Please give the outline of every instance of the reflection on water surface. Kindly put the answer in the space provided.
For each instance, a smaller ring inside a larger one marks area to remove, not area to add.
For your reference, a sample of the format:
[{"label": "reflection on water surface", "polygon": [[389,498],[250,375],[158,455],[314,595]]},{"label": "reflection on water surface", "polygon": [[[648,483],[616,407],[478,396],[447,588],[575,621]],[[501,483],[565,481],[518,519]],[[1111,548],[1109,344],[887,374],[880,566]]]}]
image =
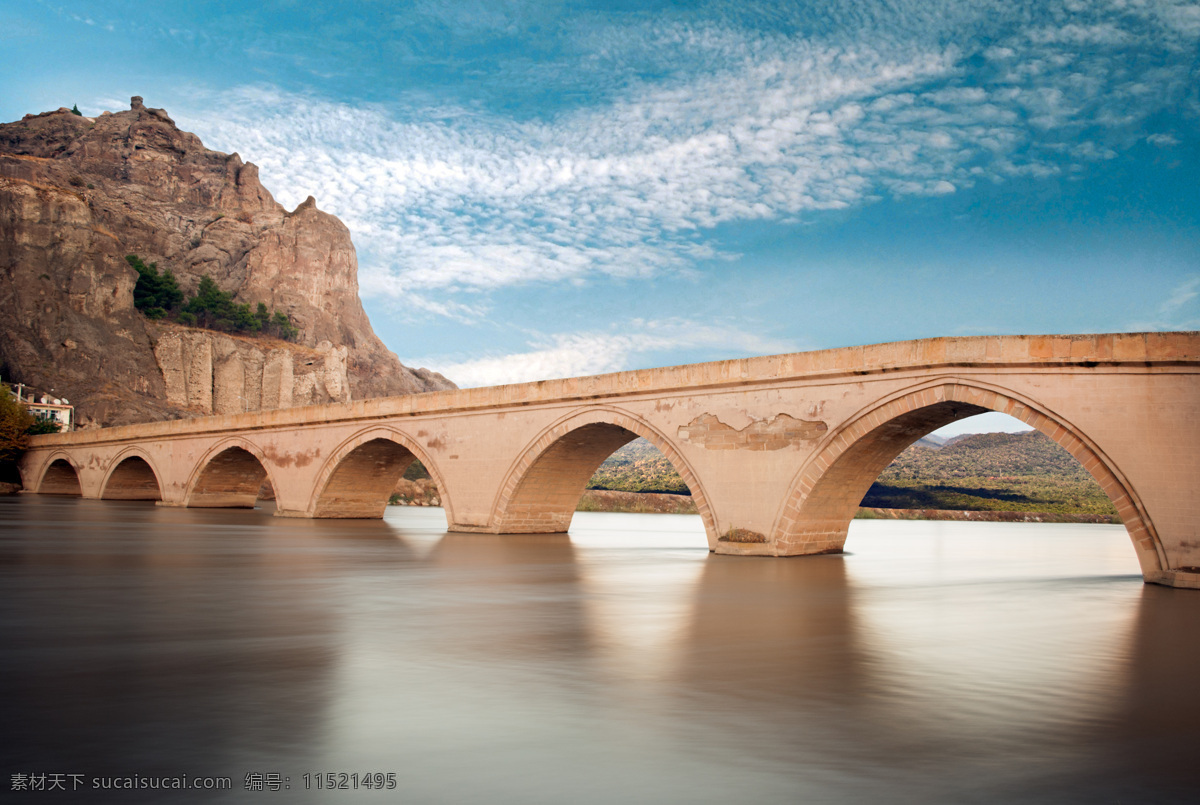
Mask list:
[{"label": "reflection on water surface", "polygon": [[[287,801],[333,801],[328,792],[302,791],[306,771],[396,772],[399,792],[345,791],[336,801],[471,802],[957,802],[1186,801],[1200,738],[1200,694],[1197,689],[1200,593],[1143,585],[1122,527],[856,521],[844,555],[780,560],[708,555],[699,518],[664,515],[578,514],[571,536],[447,535],[441,510],[393,508],[384,521],[310,521],[271,518],[261,511],[179,510],[141,504],[25,497],[0,498],[0,690],[4,690],[4,787],[13,773],[216,775],[234,777],[234,791],[178,793],[179,802],[244,801],[247,772],[278,772],[291,778]],[[99,793],[119,801],[162,801],[155,794]]]}]

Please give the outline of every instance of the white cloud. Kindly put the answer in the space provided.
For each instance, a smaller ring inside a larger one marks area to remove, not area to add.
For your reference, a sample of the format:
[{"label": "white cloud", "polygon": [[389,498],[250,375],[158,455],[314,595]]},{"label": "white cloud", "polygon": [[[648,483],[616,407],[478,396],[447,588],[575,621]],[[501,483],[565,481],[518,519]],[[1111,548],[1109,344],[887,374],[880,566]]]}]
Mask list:
[{"label": "white cloud", "polygon": [[447,364],[441,361],[429,360],[424,362],[441,366],[441,371],[449,376],[453,376],[460,387],[488,386],[585,375],[599,374],[622,370],[633,349],[633,342],[625,336],[579,334],[558,337],[549,345],[517,353]]},{"label": "white cloud", "polygon": [[462,387],[486,386],[616,372],[645,364],[636,357],[649,353],[682,349],[712,348],[723,356],[772,354],[796,351],[799,347],[791,342],[765,338],[731,325],[707,325],[681,319],[650,321],[634,320],[624,323],[619,332],[587,332],[539,336],[528,344],[529,350],[457,362],[434,358],[415,360],[414,365],[435,365]]},{"label": "white cloud", "polygon": [[1145,331],[1183,331],[1200,329],[1200,312],[1194,302],[1200,294],[1200,275],[1191,277],[1171,290],[1167,297],[1160,305],[1153,319],[1134,322],[1125,329],[1134,332]]},{"label": "white cloud", "polygon": [[1179,144],[1180,140],[1176,137],[1170,134],[1164,133],[1156,133],[1146,137],[1147,142],[1158,147],[1171,147]]},{"label": "white cloud", "polygon": [[997,412],[988,412],[959,420],[935,431],[931,435],[946,439],[965,434],[988,433],[1000,432],[1005,433],[1024,433],[1033,429],[1030,425],[1014,417]]},{"label": "white cloud", "polygon": [[1200,277],[1194,277],[1173,289],[1169,297],[1160,308],[1160,313],[1165,317],[1171,317],[1175,315],[1200,294]]},{"label": "white cloud", "polygon": [[[359,250],[364,294],[411,295],[430,313],[468,319],[480,309],[478,300],[461,296],[518,284],[584,282],[595,276],[644,277],[687,269],[699,261],[724,255],[710,232],[725,222],[796,219],[881,198],[949,194],[983,179],[1055,175],[1091,161],[1110,159],[1139,138],[1138,122],[1185,95],[1194,83],[1194,60],[1125,60],[1121,49],[1190,46],[1200,34],[1187,4],[1165,3],[1111,10],[1096,6],[1047,11],[1037,22],[988,40],[981,66],[970,48],[941,46],[932,32],[945,15],[986,32],[987,16],[948,3],[924,11],[920,3],[903,5],[914,21],[893,24],[878,7],[862,12],[872,34],[855,41],[857,17],[838,7],[847,31],[821,39],[758,34],[729,25],[648,22],[629,29],[602,26],[592,31],[593,55],[610,53],[616,71],[635,49],[683,64],[658,82],[627,80],[600,103],[550,117],[521,120],[466,107],[401,108],[342,103],[249,85],[218,96],[198,94],[190,109],[171,110],[182,125],[198,132],[209,147],[232,150],[259,164],[264,182],[290,208],[310,194],[349,225]],[[1163,147],[1173,135],[1151,135],[1147,141]]]},{"label": "white cloud", "polygon": [[1132,35],[1111,22],[1089,25],[1082,25],[1071,23],[1057,27],[1036,28],[1030,31],[1029,36],[1032,41],[1039,44],[1062,43],[1081,45],[1111,45],[1127,43],[1132,39]]}]

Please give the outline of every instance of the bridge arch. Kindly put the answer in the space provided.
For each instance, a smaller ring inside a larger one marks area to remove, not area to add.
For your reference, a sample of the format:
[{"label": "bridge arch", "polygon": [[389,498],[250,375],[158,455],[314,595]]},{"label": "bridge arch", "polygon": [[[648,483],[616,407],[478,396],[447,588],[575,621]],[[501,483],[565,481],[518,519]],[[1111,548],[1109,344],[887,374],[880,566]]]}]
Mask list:
[{"label": "bridge arch", "polygon": [[858,412],[828,434],[796,476],[773,530],[776,554],[799,554],[837,552],[843,548],[850,522],[869,487],[895,457],[919,438],[951,422],[988,411],[999,411],[1025,422],[1065,448],[1093,476],[1113,502],[1131,538],[1145,577],[1157,577],[1167,566],[1161,543],[1144,506],[1129,482],[1106,454],[1074,424],[1018,393],[992,385],[955,378],[944,378],[896,393]]},{"label": "bridge arch", "polygon": [[36,492],[40,494],[82,497],[82,488],[79,473],[79,468],[73,458],[65,452],[56,452],[49,457],[35,487]]},{"label": "bridge arch", "polygon": [[161,477],[149,456],[143,451],[135,447],[130,447],[120,453],[111,461],[101,484],[101,498],[111,500],[162,500]]},{"label": "bridge arch", "polygon": [[416,441],[400,430],[387,427],[372,427],[357,433],[340,444],[327,460],[315,482],[308,513],[315,518],[382,518],[390,497],[404,472],[414,460],[420,460],[438,487],[440,499],[449,523],[453,522],[453,504],[443,477],[429,455]]},{"label": "bridge arch", "polygon": [[705,527],[710,549],[716,544],[717,535],[714,520],[703,485],[694,470],[665,435],[645,421],[621,409],[606,406],[590,408],[567,415],[541,432],[510,467],[494,503],[490,530],[499,533],[555,533],[567,531],[587,483],[601,463],[620,447],[639,437],[645,438],[659,450],[679,473],[690,490]]},{"label": "bridge arch", "polygon": [[263,481],[269,479],[274,483],[267,468],[267,460],[261,448],[245,438],[231,437],[221,441],[208,450],[197,464],[188,481],[185,506],[197,508],[254,508]]}]

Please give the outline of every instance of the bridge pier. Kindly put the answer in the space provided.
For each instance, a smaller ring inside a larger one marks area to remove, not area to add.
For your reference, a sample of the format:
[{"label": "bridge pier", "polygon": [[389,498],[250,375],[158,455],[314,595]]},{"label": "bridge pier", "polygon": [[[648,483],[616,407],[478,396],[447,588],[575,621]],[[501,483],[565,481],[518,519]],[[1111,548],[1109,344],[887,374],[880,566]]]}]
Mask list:
[{"label": "bridge pier", "polygon": [[1105,490],[1126,526],[1145,581],[1200,589],[1200,497],[1193,492],[1200,461],[1200,332],[932,339],[530,383],[34,437],[20,467],[27,490],[87,497],[154,497],[153,475],[162,506],[253,507],[263,480],[271,479],[280,517],[381,517],[401,472],[417,457],[436,481],[452,532],[551,533],[568,530],[580,494],[597,465],[621,444],[640,436],[652,442],[678,470],[697,504],[711,551],[732,555],[797,556],[841,551],[862,497],[883,468],[911,442],[942,425],[984,411],[1001,411],[1022,420],[1068,450]]},{"label": "bridge pier", "polygon": [[1187,589],[1200,589],[1200,572],[1191,572],[1184,570],[1177,569],[1164,571],[1156,578],[1146,580],[1150,582],[1173,587]]}]

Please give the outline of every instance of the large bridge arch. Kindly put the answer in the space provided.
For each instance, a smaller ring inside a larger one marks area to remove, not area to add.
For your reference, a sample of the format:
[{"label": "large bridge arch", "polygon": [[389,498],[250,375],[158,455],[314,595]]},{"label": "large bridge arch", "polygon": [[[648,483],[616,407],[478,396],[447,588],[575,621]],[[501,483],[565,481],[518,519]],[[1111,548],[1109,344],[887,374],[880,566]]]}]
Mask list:
[{"label": "large bridge arch", "polygon": [[129,447],[122,451],[110,461],[100,486],[102,499],[117,500],[162,500],[161,475],[150,456],[144,451],[135,447]]},{"label": "large bridge arch", "polygon": [[696,473],[671,440],[653,426],[627,411],[607,406],[589,408],[566,415],[542,431],[510,466],[493,505],[490,530],[499,533],[566,533],[587,483],[601,463],[617,449],[638,437],[646,438],[667,458],[686,483],[703,521],[710,548],[716,545],[717,536],[714,518],[702,483]]},{"label": "large bridge arch", "polygon": [[47,459],[34,487],[35,491],[39,494],[73,496],[81,497],[83,493],[80,475],[80,468],[68,453],[61,451],[56,451]]},{"label": "large bridge arch", "polygon": [[903,450],[925,434],[959,419],[992,410],[1007,414],[1032,426],[1066,449],[1095,478],[1116,507],[1132,541],[1144,575],[1151,580],[1168,568],[1163,548],[1145,508],[1129,481],[1104,452],[1075,424],[1015,391],[988,384],[949,377],[905,389],[862,409],[826,436],[796,476],[773,528],[774,554],[805,554],[835,552],[843,548],[850,523],[864,495],[886,466]]},{"label": "large bridge arch", "polygon": [[208,450],[197,463],[187,483],[184,506],[198,508],[254,508],[263,481],[269,479],[275,487],[275,481],[268,469],[267,457],[259,446],[242,437],[230,437],[220,441]]},{"label": "large bridge arch", "polygon": [[382,518],[390,497],[403,473],[414,460],[420,460],[438,487],[439,496],[449,524],[453,522],[453,500],[443,476],[427,452],[412,438],[398,429],[376,426],[360,431],[338,445],[318,474],[308,508],[308,515],[315,518]]}]

